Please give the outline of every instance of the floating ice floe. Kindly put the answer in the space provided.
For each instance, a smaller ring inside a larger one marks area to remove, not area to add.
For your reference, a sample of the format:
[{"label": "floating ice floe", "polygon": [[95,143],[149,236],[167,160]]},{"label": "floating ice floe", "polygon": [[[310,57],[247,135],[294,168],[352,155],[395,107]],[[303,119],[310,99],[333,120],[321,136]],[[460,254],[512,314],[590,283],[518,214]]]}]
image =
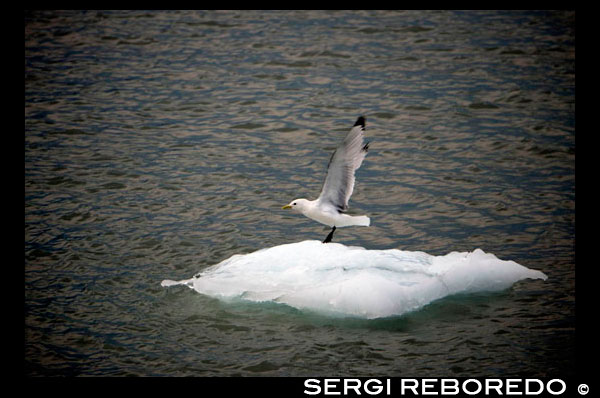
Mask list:
[{"label": "floating ice floe", "polygon": [[358,317],[370,319],[404,314],[418,309],[437,299],[453,294],[503,290],[523,279],[547,279],[546,275],[540,271],[529,269],[512,261],[499,260],[495,255],[477,249],[472,252],[452,252],[443,256],[434,256],[423,252],[392,249],[386,250],[372,250],[335,243],[324,244],[316,239],[277,246],[242,255],[235,255],[207,269],[190,279],[178,281],[164,280],[161,286],[185,285],[202,294],[225,300],[238,299],[257,302],[273,302],[286,304],[301,310],[308,310],[326,314]]}]

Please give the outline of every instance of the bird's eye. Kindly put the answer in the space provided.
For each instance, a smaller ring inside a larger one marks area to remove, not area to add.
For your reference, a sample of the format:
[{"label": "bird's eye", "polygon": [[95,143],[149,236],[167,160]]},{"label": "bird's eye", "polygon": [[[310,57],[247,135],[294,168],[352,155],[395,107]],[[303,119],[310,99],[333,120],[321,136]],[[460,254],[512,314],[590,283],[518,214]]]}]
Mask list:
[{"label": "bird's eye", "polygon": [[293,203],[294,207],[297,203]]}]

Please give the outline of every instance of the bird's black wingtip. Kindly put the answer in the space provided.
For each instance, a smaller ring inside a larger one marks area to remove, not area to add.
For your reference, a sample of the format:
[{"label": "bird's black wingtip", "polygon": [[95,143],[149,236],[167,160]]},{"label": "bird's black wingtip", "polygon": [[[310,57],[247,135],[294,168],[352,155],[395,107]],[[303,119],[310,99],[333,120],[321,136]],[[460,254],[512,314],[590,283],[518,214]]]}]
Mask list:
[{"label": "bird's black wingtip", "polygon": [[354,125],[355,126],[363,126],[361,127],[365,128],[365,124],[366,120],[365,117],[361,116],[360,115]]}]

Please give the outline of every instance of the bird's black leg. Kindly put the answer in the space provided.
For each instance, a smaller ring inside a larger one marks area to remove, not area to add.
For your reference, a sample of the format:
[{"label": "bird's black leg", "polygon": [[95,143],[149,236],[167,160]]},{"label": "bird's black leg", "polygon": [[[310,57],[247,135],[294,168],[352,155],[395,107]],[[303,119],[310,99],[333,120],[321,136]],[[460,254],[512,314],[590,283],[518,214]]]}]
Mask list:
[{"label": "bird's black leg", "polygon": [[327,243],[331,242],[333,235],[333,234],[336,229],[335,225],[334,227],[333,225],[332,229],[325,239],[322,243]]}]

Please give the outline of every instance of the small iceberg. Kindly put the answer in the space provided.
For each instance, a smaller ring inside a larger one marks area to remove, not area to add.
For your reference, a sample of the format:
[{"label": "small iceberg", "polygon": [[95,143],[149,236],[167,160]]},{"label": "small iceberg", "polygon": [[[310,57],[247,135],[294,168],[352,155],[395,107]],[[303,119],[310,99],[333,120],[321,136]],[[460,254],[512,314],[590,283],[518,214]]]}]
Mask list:
[{"label": "small iceberg", "polygon": [[529,278],[546,280],[547,276],[540,271],[529,269],[512,261],[501,260],[494,255],[477,249],[472,252],[452,252],[443,256],[434,256],[420,251],[384,250],[368,250],[364,248],[336,243],[323,244],[315,239],[258,250],[249,254],[235,255],[203,271],[190,279],[178,281],[163,280],[161,286],[185,285],[202,294],[225,300],[238,299],[257,302],[272,302],[285,304],[301,310],[309,310],[324,314],[357,317],[369,319],[401,315],[419,309],[435,300],[454,294],[505,290],[518,281]]}]

